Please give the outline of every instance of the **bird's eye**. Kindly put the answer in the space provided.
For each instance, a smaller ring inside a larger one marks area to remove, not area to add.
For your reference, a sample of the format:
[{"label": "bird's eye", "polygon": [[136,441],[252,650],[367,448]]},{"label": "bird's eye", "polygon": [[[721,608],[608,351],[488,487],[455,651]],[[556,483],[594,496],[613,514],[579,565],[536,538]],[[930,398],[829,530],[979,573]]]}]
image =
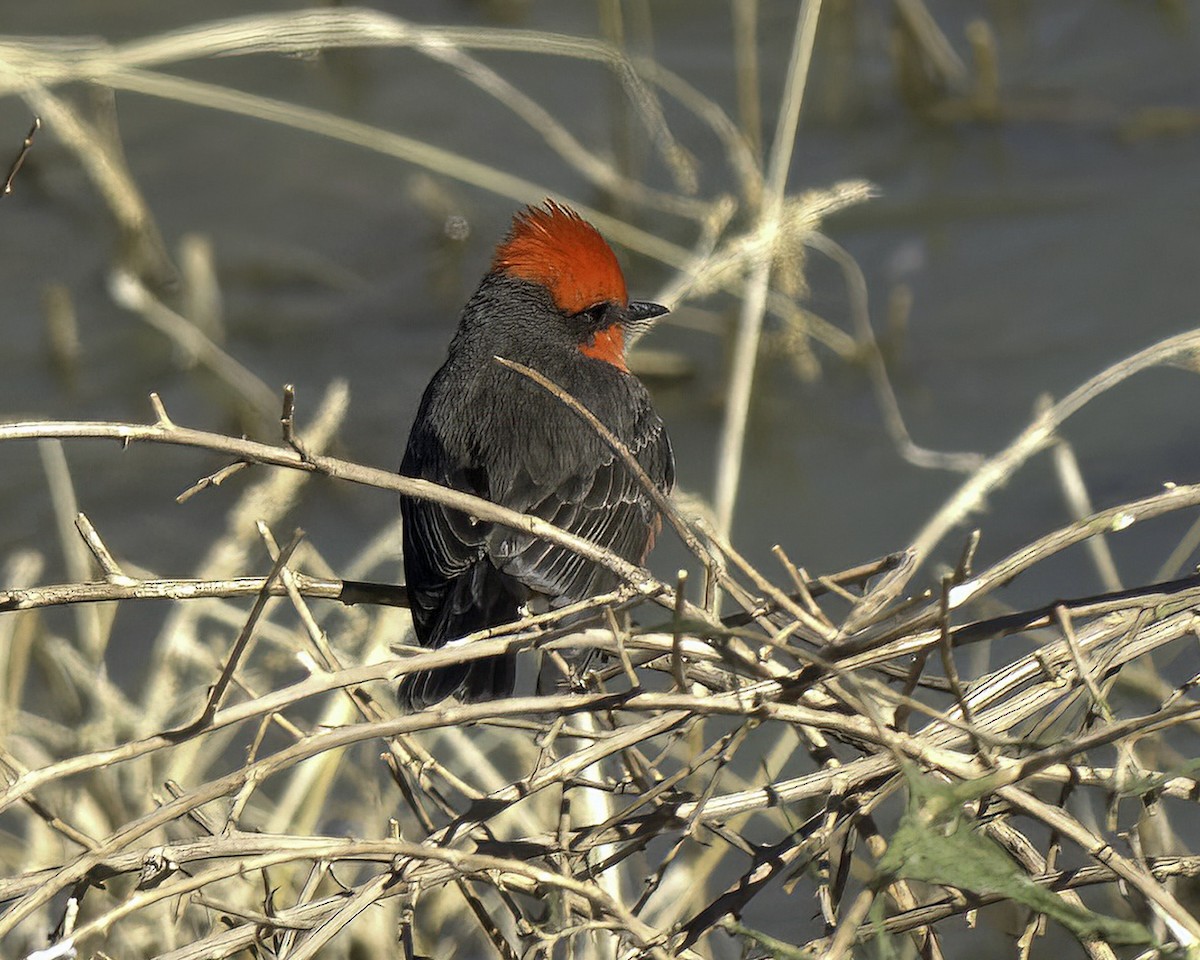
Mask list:
[{"label": "bird's eye", "polygon": [[581,322],[585,329],[594,330],[602,329],[610,325],[608,317],[610,304],[605,300],[584,309],[575,316]]}]

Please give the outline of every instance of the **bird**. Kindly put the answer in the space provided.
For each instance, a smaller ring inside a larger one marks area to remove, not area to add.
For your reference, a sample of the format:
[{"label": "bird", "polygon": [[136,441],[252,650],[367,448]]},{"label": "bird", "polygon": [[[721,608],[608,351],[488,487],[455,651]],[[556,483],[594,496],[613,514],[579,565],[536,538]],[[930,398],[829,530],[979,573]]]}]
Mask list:
[{"label": "bird", "polygon": [[[630,299],[618,259],[597,229],[565,204],[550,200],[517,212],[482,281],[464,307],[446,359],[424,390],[407,442],[399,474],[434,482],[537,517],[643,565],[663,522],[653,496],[598,431],[559,398],[495,358],[515,361],[540,373],[582,404],[628,449],[656,489],[669,496],[676,478],[671,440],[645,386],[628,369],[625,346],[669,310],[660,304]],[[615,589],[619,576],[561,546],[422,498],[401,496],[403,564],[415,636],[422,647],[437,648],[474,632],[511,623],[544,601],[552,609]],[[516,655],[509,653],[406,675],[397,691],[402,710],[415,713],[451,697],[466,703],[510,697],[515,687]]]}]

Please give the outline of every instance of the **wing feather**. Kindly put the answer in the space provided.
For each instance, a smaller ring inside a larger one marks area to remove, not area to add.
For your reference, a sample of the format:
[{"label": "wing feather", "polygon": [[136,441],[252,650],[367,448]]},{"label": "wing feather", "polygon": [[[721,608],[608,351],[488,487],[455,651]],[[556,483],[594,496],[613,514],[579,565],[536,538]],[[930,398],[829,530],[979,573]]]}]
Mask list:
[{"label": "wing feather", "polygon": [[[551,488],[522,487],[522,493],[533,502],[510,505],[544,519],[638,564],[643,562],[656,534],[657,507],[632,471],[610,450],[607,457],[585,476],[578,474]],[[502,571],[525,584],[531,590],[551,596],[559,603],[574,602],[615,587],[617,578],[611,572],[562,547],[507,529],[493,533],[487,540],[487,554],[501,565]],[[668,439],[657,416],[647,410],[628,446],[655,485],[665,493],[673,487],[673,458]]]}]

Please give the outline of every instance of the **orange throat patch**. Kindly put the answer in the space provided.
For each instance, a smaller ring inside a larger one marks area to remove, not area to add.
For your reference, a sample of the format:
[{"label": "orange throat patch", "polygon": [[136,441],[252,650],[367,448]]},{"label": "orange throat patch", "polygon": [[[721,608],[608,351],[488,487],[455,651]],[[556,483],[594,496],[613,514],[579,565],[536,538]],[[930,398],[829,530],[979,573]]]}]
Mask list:
[{"label": "orange throat patch", "polygon": [[629,372],[625,359],[623,331],[619,322],[597,332],[590,340],[579,345],[579,350],[588,357],[606,362],[624,372]]}]

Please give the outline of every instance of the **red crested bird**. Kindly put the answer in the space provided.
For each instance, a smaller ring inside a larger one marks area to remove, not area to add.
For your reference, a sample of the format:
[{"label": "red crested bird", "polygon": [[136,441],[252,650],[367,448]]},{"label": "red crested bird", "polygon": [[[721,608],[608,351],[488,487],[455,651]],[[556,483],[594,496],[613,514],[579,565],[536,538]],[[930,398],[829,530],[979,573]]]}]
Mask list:
[{"label": "red crested bird", "polygon": [[[543,374],[590,410],[628,449],[659,490],[669,494],[674,482],[674,460],[669,438],[643,384],[629,372],[625,358],[626,335],[640,332],[668,310],[654,303],[629,300],[624,277],[613,251],[595,228],[566,206],[551,202],[519,212],[479,286],[464,309],[447,358],[424,392],[407,444],[400,474],[435,482],[541,518],[641,565],[662,523],[655,503],[622,459],[576,412],[530,379],[494,360],[497,356],[519,362]],[[404,568],[416,636],[423,647],[436,648],[476,631],[512,622],[538,597],[560,607],[615,588],[618,576],[558,545],[426,500],[402,496]],[[402,706],[415,711],[452,696],[469,702],[511,695],[515,680],[515,655],[509,654],[409,675],[398,689]]]}]

